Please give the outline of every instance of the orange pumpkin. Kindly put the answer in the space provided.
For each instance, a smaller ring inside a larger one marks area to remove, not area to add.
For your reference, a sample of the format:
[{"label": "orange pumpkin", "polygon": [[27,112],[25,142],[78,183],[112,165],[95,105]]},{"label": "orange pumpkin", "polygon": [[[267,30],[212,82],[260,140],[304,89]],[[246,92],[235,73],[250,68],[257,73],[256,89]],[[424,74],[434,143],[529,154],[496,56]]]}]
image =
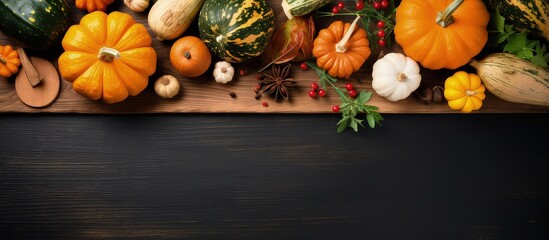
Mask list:
[{"label": "orange pumpkin", "polygon": [[433,70],[444,68],[455,69],[464,65],[482,50],[488,39],[487,25],[489,21],[489,14],[482,0],[403,0],[396,11],[396,24],[394,30],[396,40],[402,47],[406,55],[419,62],[425,67]]},{"label": "orange pumpkin", "polygon": [[105,11],[107,7],[107,6],[114,2],[114,0],[75,0],[75,4],[77,8],[83,10],[87,10],[88,12],[101,11]]},{"label": "orange pumpkin", "polygon": [[170,51],[170,60],[175,69],[184,76],[189,77],[196,77],[201,75],[205,73],[208,69],[211,63],[211,54],[207,46],[200,38],[193,36],[185,36],[176,41],[173,45]]},{"label": "orange pumpkin", "polygon": [[65,51],[59,58],[58,62],[61,75],[64,79],[72,83],[73,89],[77,92],[91,99],[96,100],[102,99],[105,103],[114,103],[122,101],[129,96],[135,96],[145,89],[148,84],[148,77],[156,71],[157,56],[155,50],[151,47],[152,39],[144,25],[136,22],[130,15],[115,11],[108,15],[101,11],[97,11],[86,15],[81,19],[80,24],[71,26],[63,38],[62,45]]},{"label": "orange pumpkin", "polygon": [[313,55],[317,60],[317,65],[321,68],[327,71],[330,76],[340,78],[349,78],[351,74],[359,70],[367,58],[370,56],[371,52],[365,30],[357,26],[356,23],[360,19],[358,16],[352,24],[335,21],[327,28],[320,31],[313,43]]},{"label": "orange pumpkin", "polygon": [[9,78],[10,77],[14,74],[18,72],[20,64],[20,60],[17,51],[15,51],[11,45],[6,45],[4,46],[0,45],[0,76],[3,77]]}]

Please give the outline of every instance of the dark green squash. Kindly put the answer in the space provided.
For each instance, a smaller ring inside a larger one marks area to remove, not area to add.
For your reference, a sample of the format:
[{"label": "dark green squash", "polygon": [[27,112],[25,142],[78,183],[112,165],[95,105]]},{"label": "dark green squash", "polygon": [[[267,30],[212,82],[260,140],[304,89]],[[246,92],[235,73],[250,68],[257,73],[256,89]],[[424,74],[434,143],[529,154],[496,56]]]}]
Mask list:
[{"label": "dark green squash", "polygon": [[490,0],[490,3],[495,10],[497,8],[502,16],[505,17],[508,22],[512,24],[520,31],[525,30],[539,36],[543,36],[546,40],[549,40],[549,7],[547,4],[547,0]]},{"label": "dark green squash", "polygon": [[198,23],[201,38],[208,46],[212,52],[222,59],[229,62],[243,62],[260,55],[266,47],[274,31],[275,24],[274,13],[268,2],[264,0],[206,0],[200,12]]},{"label": "dark green squash", "polygon": [[65,0],[0,0],[0,31],[12,38],[23,47],[35,50],[42,51],[50,49],[55,46],[59,45],[64,34],[68,29],[70,25],[70,8]]}]

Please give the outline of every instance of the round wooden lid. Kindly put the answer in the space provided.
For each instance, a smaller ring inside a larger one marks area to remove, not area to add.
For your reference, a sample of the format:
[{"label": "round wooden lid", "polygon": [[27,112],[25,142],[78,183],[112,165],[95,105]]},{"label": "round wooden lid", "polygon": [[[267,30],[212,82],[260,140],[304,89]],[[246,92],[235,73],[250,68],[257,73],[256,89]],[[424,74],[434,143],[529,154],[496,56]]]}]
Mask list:
[{"label": "round wooden lid", "polygon": [[33,107],[44,107],[50,105],[58,96],[60,89],[60,79],[57,71],[53,64],[46,60],[34,57],[30,57],[30,61],[36,70],[43,78],[40,83],[33,87],[30,83],[24,71],[20,70],[16,78],[15,84],[16,92],[20,100],[27,105]]}]

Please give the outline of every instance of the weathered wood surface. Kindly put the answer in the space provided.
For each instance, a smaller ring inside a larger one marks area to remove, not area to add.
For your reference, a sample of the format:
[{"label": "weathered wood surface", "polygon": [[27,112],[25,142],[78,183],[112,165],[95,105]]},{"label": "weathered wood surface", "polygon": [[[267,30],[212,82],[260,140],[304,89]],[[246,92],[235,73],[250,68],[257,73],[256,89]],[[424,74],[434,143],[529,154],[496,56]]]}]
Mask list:
[{"label": "weathered wood surface", "polygon": [[549,133],[548,114],[405,115],[395,114],[386,116],[384,128],[366,129],[356,134],[351,131],[338,134],[334,130],[338,116],[325,114],[299,115],[250,115],[188,114],[184,116],[170,114],[134,116],[118,115],[41,114],[37,115],[2,114],[0,126],[0,239],[216,239],[297,239],[352,240],[356,239],[487,240],[512,239],[549,240],[549,165],[545,139]]},{"label": "weathered wood surface", "polygon": [[[334,91],[329,91],[327,97],[313,99],[308,96],[309,87],[312,82],[318,81],[318,76],[311,70],[302,72],[295,63],[293,69],[293,77],[299,80],[298,86],[291,89],[291,100],[284,102],[274,102],[272,98],[265,96],[260,100],[256,100],[253,90],[257,83],[258,67],[249,62],[235,65],[236,69],[244,69],[250,74],[238,78],[226,85],[215,83],[211,74],[211,69],[203,76],[196,78],[186,78],[175,72],[169,61],[169,51],[173,41],[161,42],[155,38],[153,45],[157,52],[158,57],[157,72],[150,78],[148,87],[138,96],[129,98],[121,103],[109,105],[99,101],[91,101],[76,93],[67,81],[62,80],[60,95],[53,104],[48,107],[39,109],[28,107],[18,99],[13,78],[8,80],[0,80],[0,112],[25,112],[32,113],[47,112],[80,113],[199,113],[330,113],[333,105],[341,104],[339,98]],[[445,103],[428,105],[421,103],[412,97],[398,102],[391,102],[375,94],[369,104],[378,106],[381,113],[456,113],[447,107]],[[549,108],[530,105],[512,103],[503,101],[488,93],[482,109],[476,113],[515,113],[548,112]],[[177,77],[182,85],[181,93],[173,99],[168,100],[159,98],[154,92],[153,85],[155,79],[165,74],[171,74]],[[354,74],[349,81],[353,83],[358,90],[366,89],[371,91],[371,66],[378,55],[373,55],[360,71]],[[423,84],[430,86],[441,83],[453,72],[447,71],[432,71],[422,70]],[[136,20],[148,27],[147,18],[148,11],[137,14],[130,11],[120,0],[116,3],[109,7],[108,11],[118,10],[133,15]],[[63,50],[59,48],[46,53],[36,53],[32,52],[28,54],[44,57],[48,59],[57,66],[57,59]],[[280,8],[279,0],[269,1],[276,14],[278,25],[282,24],[286,19]],[[332,18],[319,18],[317,22],[317,29],[325,28]],[[77,23],[84,13],[72,7],[73,23]],[[184,35],[198,35],[196,24],[197,20]],[[14,44],[10,40],[0,33],[0,44]],[[228,95],[232,90],[238,97],[234,99]],[[263,101],[269,102],[269,107],[261,106]],[[352,1],[345,1],[351,7]],[[341,81],[340,86],[344,85],[345,81]],[[69,1],[70,5],[74,6],[73,2]]]}]

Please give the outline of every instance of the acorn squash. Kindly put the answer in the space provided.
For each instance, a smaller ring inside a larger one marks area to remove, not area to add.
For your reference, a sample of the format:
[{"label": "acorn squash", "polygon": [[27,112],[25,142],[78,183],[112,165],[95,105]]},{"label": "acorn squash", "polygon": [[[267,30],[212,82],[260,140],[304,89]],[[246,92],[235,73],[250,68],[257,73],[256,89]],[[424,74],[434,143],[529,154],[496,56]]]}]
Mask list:
[{"label": "acorn squash", "polygon": [[7,35],[13,38],[17,43],[26,48],[42,51],[50,49],[55,46],[60,44],[63,36],[70,26],[70,9],[65,0],[43,0],[39,1],[27,0],[2,0],[0,3],[0,30]]},{"label": "acorn squash", "polygon": [[206,0],[199,14],[198,25],[201,39],[206,43],[213,53],[222,59],[228,62],[243,62],[260,55],[266,47],[274,31],[275,25],[274,13],[268,2],[263,0]]}]

